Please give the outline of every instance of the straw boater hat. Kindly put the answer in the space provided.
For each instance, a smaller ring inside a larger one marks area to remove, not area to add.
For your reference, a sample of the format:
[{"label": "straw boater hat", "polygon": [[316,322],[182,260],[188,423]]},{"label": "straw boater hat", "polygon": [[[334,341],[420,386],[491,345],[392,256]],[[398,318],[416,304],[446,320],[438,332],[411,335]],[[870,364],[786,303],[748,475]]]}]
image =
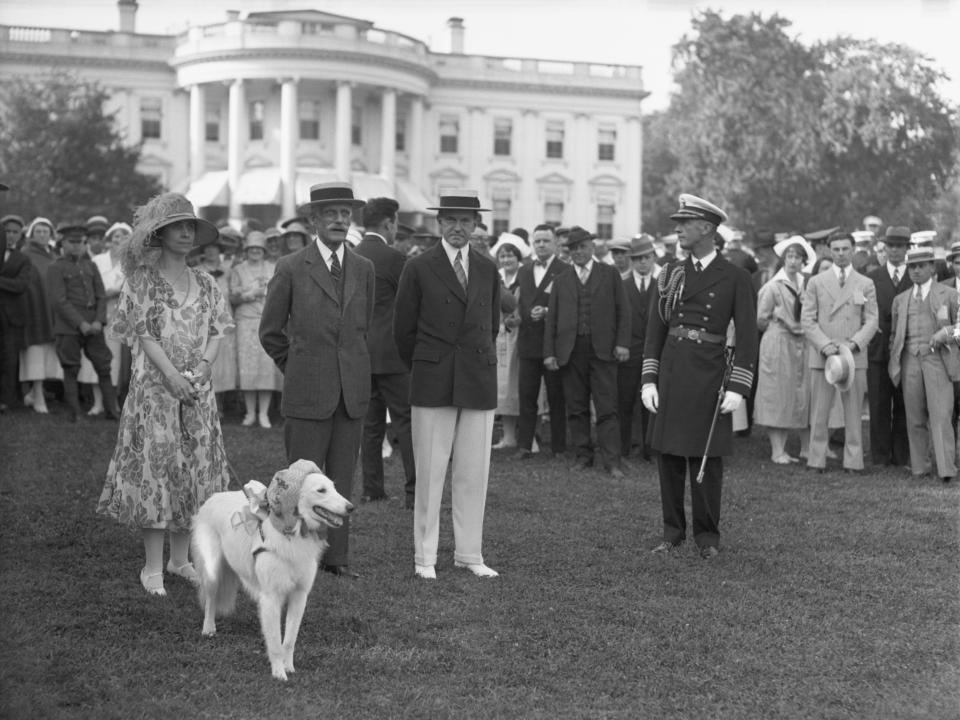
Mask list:
[{"label": "straw boater hat", "polygon": [[521,259],[531,256],[531,248],[525,243],[521,237],[508,232],[503,232],[500,235],[496,244],[491,248],[490,253],[494,258],[504,246],[511,246],[517,249],[521,256]]},{"label": "straw boater hat", "polygon": [[935,263],[936,257],[932,248],[926,247],[915,247],[909,249],[906,254],[905,265],[910,265],[928,262]]},{"label": "straw boater hat", "polygon": [[937,232],[934,230],[926,230],[924,231],[918,231],[911,234],[910,241],[910,246],[931,246],[937,236]]},{"label": "straw boater hat", "polygon": [[353,189],[349,183],[340,182],[315,183],[310,189],[310,200],[297,208],[298,215],[309,217],[311,209],[333,204],[349,205],[354,209],[365,206],[365,202],[354,197]]},{"label": "straw boater hat", "polygon": [[855,377],[855,361],[851,350],[845,345],[840,345],[838,353],[827,357],[824,368],[824,376],[826,381],[842,392],[847,392],[852,388]]},{"label": "straw boater hat", "polygon": [[853,231],[852,233],[855,245],[860,246],[871,245],[875,242],[876,238],[873,232],[869,231]]},{"label": "straw boater hat", "polygon": [[717,226],[727,221],[727,213],[712,203],[696,196],[684,193],[679,196],[679,209],[671,215],[670,219],[680,221],[694,219],[705,220]]},{"label": "straw boater hat", "polygon": [[958,256],[960,256],[960,242],[954,242],[950,247],[949,251],[946,256],[946,259],[949,261]]},{"label": "straw boater hat", "polygon": [[106,217],[98,214],[87,219],[85,224],[89,233],[90,232],[102,231],[105,233],[110,224]]},{"label": "straw boater hat", "polygon": [[428,207],[427,210],[436,211],[439,213],[446,211],[465,211],[486,212],[490,209],[481,207],[478,197],[478,193],[474,190],[461,189],[452,191],[448,194],[440,196],[440,202],[438,207]]}]

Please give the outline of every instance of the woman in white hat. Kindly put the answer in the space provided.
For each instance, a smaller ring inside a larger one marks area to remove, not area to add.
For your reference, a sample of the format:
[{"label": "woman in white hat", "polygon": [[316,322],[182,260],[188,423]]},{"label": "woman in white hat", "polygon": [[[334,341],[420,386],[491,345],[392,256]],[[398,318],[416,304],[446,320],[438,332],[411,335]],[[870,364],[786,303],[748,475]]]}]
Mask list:
[{"label": "woman in white hat", "polygon": [[268,284],[275,271],[275,264],[267,259],[267,238],[263,232],[253,231],[248,234],[244,244],[244,260],[232,268],[229,278],[230,299],[234,307],[234,316],[237,326],[238,385],[243,395],[246,412],[241,425],[250,427],[257,421],[262,428],[270,428],[269,412],[272,393],[280,388],[275,364],[263,349],[258,335]]},{"label": "woman in white hat", "polygon": [[188,558],[191,518],[210,495],[225,490],[229,482],[228,467],[210,376],[222,336],[234,330],[226,302],[211,275],[186,264],[192,248],[216,241],[219,232],[212,224],[196,217],[188,199],[173,192],[157,196],[135,212],[135,230],[123,247],[123,267],[126,277],[114,321],[108,330],[132,348],[130,389],[122,412],[116,445],[96,512],[142,532],[146,562],[140,574],[141,584],[150,595],[165,595],[163,580],[164,537],[169,533],[171,554],[165,571],[197,583],[197,574]]},{"label": "woman in white hat", "polygon": [[34,267],[33,277],[26,291],[28,318],[25,327],[25,349],[21,351],[19,361],[19,380],[31,386],[24,398],[24,404],[40,414],[48,414],[43,384],[45,379],[62,379],[63,375],[54,346],[52,314],[48,299],[46,275],[49,267],[56,259],[50,248],[55,232],[52,222],[45,217],[37,217],[28,226],[23,251]]}]

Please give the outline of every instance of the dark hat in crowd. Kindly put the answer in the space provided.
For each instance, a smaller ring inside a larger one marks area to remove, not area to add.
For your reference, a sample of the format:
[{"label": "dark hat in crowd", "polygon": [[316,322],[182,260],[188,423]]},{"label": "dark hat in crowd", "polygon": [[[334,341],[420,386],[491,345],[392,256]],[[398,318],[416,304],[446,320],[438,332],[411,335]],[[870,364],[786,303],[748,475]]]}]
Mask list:
[{"label": "dark hat in crowd", "polygon": [[753,249],[767,248],[771,248],[775,246],[777,242],[775,233],[766,229],[761,229],[754,232]]},{"label": "dark hat in crowd", "polygon": [[480,206],[478,194],[475,190],[460,189],[445,195],[440,196],[439,206],[425,208],[431,210],[439,212],[450,211],[464,211],[485,212],[490,210]]},{"label": "dark hat in crowd", "polygon": [[7,191],[9,190],[9,186],[1,182],[0,183],[0,191]]},{"label": "dark hat in crowd", "polygon": [[690,194],[684,193],[679,196],[679,208],[674,214],[670,215],[670,219],[680,221],[694,219],[705,220],[715,225],[719,225],[728,219],[727,213],[709,201]]},{"label": "dark hat in crowd", "polygon": [[409,225],[402,223],[397,223],[397,228],[396,235],[399,237],[410,237],[414,236],[417,232],[415,228]]},{"label": "dark hat in crowd", "polygon": [[641,257],[655,252],[655,249],[652,237],[645,234],[643,234],[634,238],[631,243],[630,254],[630,258]]},{"label": "dark hat in crowd", "polygon": [[13,214],[9,214],[0,218],[0,228],[11,222],[15,223],[19,225],[21,229],[25,226],[25,221],[21,216]]},{"label": "dark hat in crowd", "polygon": [[220,233],[217,227],[196,215],[192,204],[183,194],[168,192],[155,197],[138,210],[136,231],[142,228],[153,247],[159,246],[157,232],[170,225],[184,221],[193,221],[195,226],[194,246],[198,247],[217,241]]},{"label": "dark hat in crowd", "polygon": [[615,239],[613,240],[607,241],[607,247],[611,252],[616,251],[621,251],[627,253],[629,253],[631,249],[631,241],[627,239]]},{"label": "dark hat in crowd", "polygon": [[571,248],[582,243],[594,240],[596,236],[583,228],[579,226],[573,226],[564,240],[563,245],[568,248]]},{"label": "dark hat in crowd", "polygon": [[310,200],[297,208],[298,213],[308,217],[311,209],[335,204],[348,205],[355,209],[364,206],[365,202],[355,197],[352,187],[349,183],[341,182],[326,182],[312,185],[310,189]]},{"label": "dark hat in crowd", "polygon": [[886,230],[883,242],[887,245],[908,245],[910,241],[911,233],[908,227],[900,226],[889,226]]},{"label": "dark hat in crowd", "polygon": [[285,220],[280,223],[280,228],[285,229],[289,226],[294,223],[298,223],[304,226],[308,222],[307,218],[302,216],[296,216]]},{"label": "dark hat in crowd", "polygon": [[915,247],[909,249],[906,254],[905,263],[907,265],[924,263],[927,262],[934,263],[936,259],[933,249],[929,247]]},{"label": "dark hat in crowd", "polygon": [[527,230],[521,227],[517,227],[510,231],[512,234],[522,238],[525,241],[529,241],[529,234]]},{"label": "dark hat in crowd", "polygon": [[441,237],[435,233],[430,231],[426,226],[422,225],[416,228],[412,236],[415,239],[438,239]]},{"label": "dark hat in crowd", "polygon": [[81,221],[62,221],[58,223],[56,230],[57,234],[62,236],[79,234],[86,235],[88,230],[87,226]]},{"label": "dark hat in crowd", "polygon": [[806,233],[804,236],[812,245],[822,244],[826,242],[828,237],[841,229],[839,225],[831,228]]},{"label": "dark hat in crowd", "polygon": [[110,224],[107,218],[101,215],[95,215],[87,219],[85,224],[88,232],[103,231],[104,233]]},{"label": "dark hat in crowd", "polygon": [[309,233],[304,224],[295,220],[283,226],[282,225],[283,231],[280,236],[283,237],[293,234],[302,234],[305,238],[309,237]]},{"label": "dark hat in crowd", "polygon": [[225,225],[218,228],[218,233],[221,240],[226,243],[237,246],[241,245],[243,241],[243,235],[236,229],[229,225]]}]

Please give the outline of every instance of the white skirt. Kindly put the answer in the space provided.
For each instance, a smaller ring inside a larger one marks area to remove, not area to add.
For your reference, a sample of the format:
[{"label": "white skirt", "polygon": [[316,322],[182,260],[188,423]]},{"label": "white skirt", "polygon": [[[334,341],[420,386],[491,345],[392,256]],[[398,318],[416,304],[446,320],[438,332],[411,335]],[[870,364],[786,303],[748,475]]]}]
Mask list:
[{"label": "white skirt", "polygon": [[63,380],[63,373],[55,349],[54,342],[36,345],[32,345],[21,351],[19,357],[20,366],[19,375],[19,380],[23,382],[32,382],[40,380]]}]

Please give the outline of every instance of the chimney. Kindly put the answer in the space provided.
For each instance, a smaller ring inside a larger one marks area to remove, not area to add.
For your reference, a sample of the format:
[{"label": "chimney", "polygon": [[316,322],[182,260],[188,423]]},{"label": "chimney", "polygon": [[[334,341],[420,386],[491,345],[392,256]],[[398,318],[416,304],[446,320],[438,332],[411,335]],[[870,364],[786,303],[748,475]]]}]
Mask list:
[{"label": "chimney", "polygon": [[118,0],[119,20],[120,32],[135,34],[136,15],[138,8],[137,0]]},{"label": "chimney", "polygon": [[451,32],[451,54],[464,54],[464,28],[463,19],[458,17],[452,17],[448,19],[447,24]]}]

